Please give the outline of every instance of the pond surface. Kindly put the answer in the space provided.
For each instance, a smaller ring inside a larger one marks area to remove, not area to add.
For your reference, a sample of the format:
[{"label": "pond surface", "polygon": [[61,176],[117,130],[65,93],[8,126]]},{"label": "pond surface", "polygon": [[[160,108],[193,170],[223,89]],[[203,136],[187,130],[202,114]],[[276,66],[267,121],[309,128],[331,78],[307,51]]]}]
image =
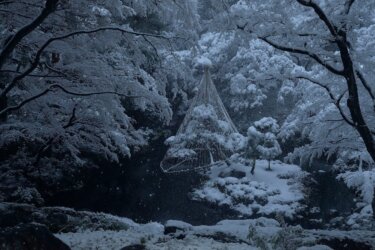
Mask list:
[{"label": "pond surface", "polygon": [[[309,199],[307,203],[309,209],[314,207],[319,208],[318,213],[308,214],[306,219],[313,219],[320,220],[324,223],[327,223],[332,219],[339,216],[347,216],[353,213],[355,206],[355,199],[357,198],[354,192],[347,187],[344,182],[336,178],[337,174],[332,171],[332,166],[322,161],[315,161],[310,166],[304,165],[303,169],[311,174],[313,184],[310,185],[311,190]],[[309,221],[305,219],[304,226],[308,228],[314,227],[313,225],[309,225]]]},{"label": "pond surface", "polygon": [[71,207],[77,209],[104,212],[131,218],[137,222],[144,223],[151,221],[163,222],[170,219],[182,220],[194,225],[205,224],[215,224],[219,221],[225,218],[238,218],[237,213],[227,208],[219,208],[210,204],[191,200],[188,195],[194,187],[198,187],[202,180],[202,176],[194,172],[178,174],[164,174],[160,169],[159,164],[166,150],[162,143],[159,147],[149,150],[146,155],[139,155],[132,159],[131,163],[125,161],[123,167],[110,167],[100,170],[92,170],[87,178],[85,187],[81,190],[77,191],[63,192],[53,197],[47,201],[49,205],[54,205]]},{"label": "pond surface", "polygon": [[[189,198],[189,194],[194,187],[198,187],[203,180],[201,175],[195,172],[179,174],[163,174],[159,167],[159,163],[164,155],[165,147],[161,143],[160,146],[150,150],[144,155],[139,155],[132,159],[131,163],[125,161],[123,167],[110,167],[100,170],[92,170],[86,181],[86,186],[82,190],[70,192],[63,192],[48,200],[48,205],[54,205],[71,207],[77,209],[104,212],[131,218],[137,222],[144,223],[151,221],[163,222],[169,219],[183,220],[194,225],[205,224],[210,225],[224,219],[234,219],[239,218],[238,213],[224,207],[219,208],[204,202],[193,201]],[[354,208],[354,195],[342,182],[337,180],[335,174],[330,171],[330,166],[322,162],[314,162],[311,166],[303,168],[311,173],[311,177],[316,181],[312,186],[311,195],[307,204],[309,208],[318,207],[320,212],[314,214],[308,213],[303,214],[304,218],[296,223],[301,223],[304,227],[311,228],[317,225],[309,223],[311,219],[320,220],[324,223],[337,216],[350,214]]]}]

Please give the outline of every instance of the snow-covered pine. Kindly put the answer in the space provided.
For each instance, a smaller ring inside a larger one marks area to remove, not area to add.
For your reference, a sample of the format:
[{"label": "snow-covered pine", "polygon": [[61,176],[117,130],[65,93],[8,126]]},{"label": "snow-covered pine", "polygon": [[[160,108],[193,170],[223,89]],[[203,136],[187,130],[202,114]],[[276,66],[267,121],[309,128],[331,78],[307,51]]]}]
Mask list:
[{"label": "snow-covered pine", "polygon": [[254,127],[249,127],[248,133],[250,129],[250,135],[254,137],[260,137],[259,143],[255,149],[258,153],[262,159],[268,160],[268,170],[271,170],[271,160],[274,159],[282,153],[281,148],[277,140],[276,136],[279,131],[279,127],[276,120],[270,117],[265,117],[260,120],[255,122],[254,123]]},{"label": "snow-covered pine", "polygon": [[168,173],[175,172],[189,171],[197,169],[206,168],[227,160],[233,153],[243,148],[246,144],[246,140],[237,130],[230,118],[223,104],[211,79],[208,68],[211,67],[211,60],[202,57],[197,60],[199,67],[204,68],[204,74],[199,87],[198,93],[194,98],[188,111],[176,135],[165,140],[169,148],[160,165],[163,171]]}]

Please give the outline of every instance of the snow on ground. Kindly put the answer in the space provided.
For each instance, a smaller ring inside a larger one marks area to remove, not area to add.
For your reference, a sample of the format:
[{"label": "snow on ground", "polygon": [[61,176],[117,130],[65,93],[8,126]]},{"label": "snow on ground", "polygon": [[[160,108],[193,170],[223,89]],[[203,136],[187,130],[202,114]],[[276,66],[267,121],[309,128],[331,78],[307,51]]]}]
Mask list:
[{"label": "snow on ground", "polygon": [[[84,230],[80,232],[72,233],[60,233],[55,235],[70,246],[73,250],[94,249],[115,249],[117,250],[130,245],[142,245],[149,250],[166,249],[180,250],[187,249],[231,249],[235,250],[248,249],[287,249],[310,250],[323,249],[327,250],[332,249],[319,243],[320,239],[332,237],[343,239],[344,238],[362,242],[366,242],[371,245],[375,245],[375,234],[371,231],[305,230],[298,226],[289,227],[278,222],[272,219],[262,217],[257,219],[241,220],[223,220],[212,226],[193,226],[185,222],[172,220],[168,221],[164,225],[154,222],[146,224],[138,224],[130,221],[128,230],[112,231],[106,231],[102,230],[96,231]],[[165,234],[167,228],[174,229],[167,234]]]},{"label": "snow on ground", "polygon": [[184,230],[184,238],[182,239],[173,235],[165,235],[164,232],[165,227],[161,224],[155,222],[146,224],[141,224],[131,223],[128,230],[114,231],[94,231],[86,230],[74,233],[61,233],[54,235],[67,244],[74,250],[93,249],[101,250],[102,249],[120,249],[126,246],[135,245],[143,245],[148,249],[171,249],[176,250],[181,249],[231,249],[235,250],[248,249],[259,249],[254,247],[245,241],[236,238],[231,242],[222,242],[217,239],[213,239],[210,235],[223,231],[229,233],[240,232],[240,237],[246,239],[248,223],[242,224],[242,226],[234,230],[237,225],[236,223],[228,227],[225,221],[214,226],[201,226],[195,227],[186,223],[178,221],[168,221],[165,226],[175,226]]},{"label": "snow on ground", "polygon": [[307,173],[302,171],[299,166],[286,164],[279,161],[272,161],[271,165],[272,171],[266,171],[268,162],[264,160],[258,160],[256,164],[255,175],[250,174],[250,167],[245,165],[242,159],[238,158],[233,161],[229,167],[224,164],[213,167],[208,173],[209,179],[201,188],[194,190],[193,195],[194,200],[206,201],[220,205],[226,205],[242,214],[250,216],[255,214],[262,215],[276,214],[279,213],[287,217],[293,217],[303,206],[299,203],[304,199],[303,191],[303,187],[300,181]]}]

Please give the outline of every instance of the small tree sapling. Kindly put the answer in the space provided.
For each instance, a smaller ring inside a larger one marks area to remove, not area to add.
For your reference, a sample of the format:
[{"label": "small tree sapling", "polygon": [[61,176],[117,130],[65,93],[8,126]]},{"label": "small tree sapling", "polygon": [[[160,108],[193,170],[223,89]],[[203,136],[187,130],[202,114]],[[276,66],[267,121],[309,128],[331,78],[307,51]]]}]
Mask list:
[{"label": "small tree sapling", "polygon": [[268,170],[271,170],[271,165],[270,161],[275,158],[282,153],[280,146],[277,140],[276,135],[279,130],[279,126],[276,120],[270,117],[265,117],[260,120],[255,122],[254,121],[254,126],[257,132],[261,134],[260,137],[260,141],[256,147],[256,151],[258,152],[262,159],[268,160]]}]

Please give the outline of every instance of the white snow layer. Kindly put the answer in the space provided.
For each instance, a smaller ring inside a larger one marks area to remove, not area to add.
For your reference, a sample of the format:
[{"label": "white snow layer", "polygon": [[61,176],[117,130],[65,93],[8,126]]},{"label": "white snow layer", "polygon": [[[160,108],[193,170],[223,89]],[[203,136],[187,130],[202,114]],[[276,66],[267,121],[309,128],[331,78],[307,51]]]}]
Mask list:
[{"label": "white snow layer", "polygon": [[[371,244],[375,244],[375,235],[370,231],[304,230],[299,227],[287,227],[272,219],[262,217],[254,220],[224,220],[219,222],[215,225],[209,226],[203,225],[197,226],[193,226],[185,222],[173,220],[167,221],[164,225],[153,222],[146,224],[138,224],[126,219],[130,222],[128,230],[114,231],[90,231],[88,230],[75,233],[61,233],[54,235],[67,244],[74,250],[92,249],[101,250],[117,250],[129,245],[142,245],[151,250],[164,249],[182,250],[185,249],[200,249],[204,250],[215,249],[239,250],[244,249],[262,249],[262,245],[266,244],[269,249],[275,249],[275,247],[286,247],[279,244],[288,244],[293,241],[299,242],[296,246],[299,250],[316,249],[329,250],[329,247],[322,245],[316,245],[318,239],[329,237],[335,237],[340,239],[347,238]],[[173,234],[164,235],[164,230],[166,226],[172,226],[182,229]],[[255,228],[255,235],[250,236],[249,231],[250,228]],[[294,233],[293,228],[300,228],[300,233]],[[275,243],[283,234],[284,240],[277,243]],[[182,234],[184,237],[177,237]]]},{"label": "white snow layer", "polygon": [[[258,160],[256,164],[255,175],[250,174],[250,167],[240,163],[232,163],[230,167],[220,165],[211,170],[210,178],[201,188],[197,189],[192,193],[195,200],[203,200],[221,205],[227,205],[231,208],[245,215],[251,215],[257,213],[263,215],[275,214],[279,213],[288,217],[293,217],[302,207],[300,203],[304,197],[302,185],[299,180],[306,174],[298,166],[282,163],[278,161],[271,161],[272,171],[266,171],[268,162],[264,160]],[[230,176],[230,171],[236,171],[241,172],[246,175],[242,178]]]},{"label": "white snow layer", "polygon": [[196,67],[200,66],[203,67],[211,68],[212,67],[212,63],[211,60],[204,56],[198,56],[200,57],[196,58]]}]

